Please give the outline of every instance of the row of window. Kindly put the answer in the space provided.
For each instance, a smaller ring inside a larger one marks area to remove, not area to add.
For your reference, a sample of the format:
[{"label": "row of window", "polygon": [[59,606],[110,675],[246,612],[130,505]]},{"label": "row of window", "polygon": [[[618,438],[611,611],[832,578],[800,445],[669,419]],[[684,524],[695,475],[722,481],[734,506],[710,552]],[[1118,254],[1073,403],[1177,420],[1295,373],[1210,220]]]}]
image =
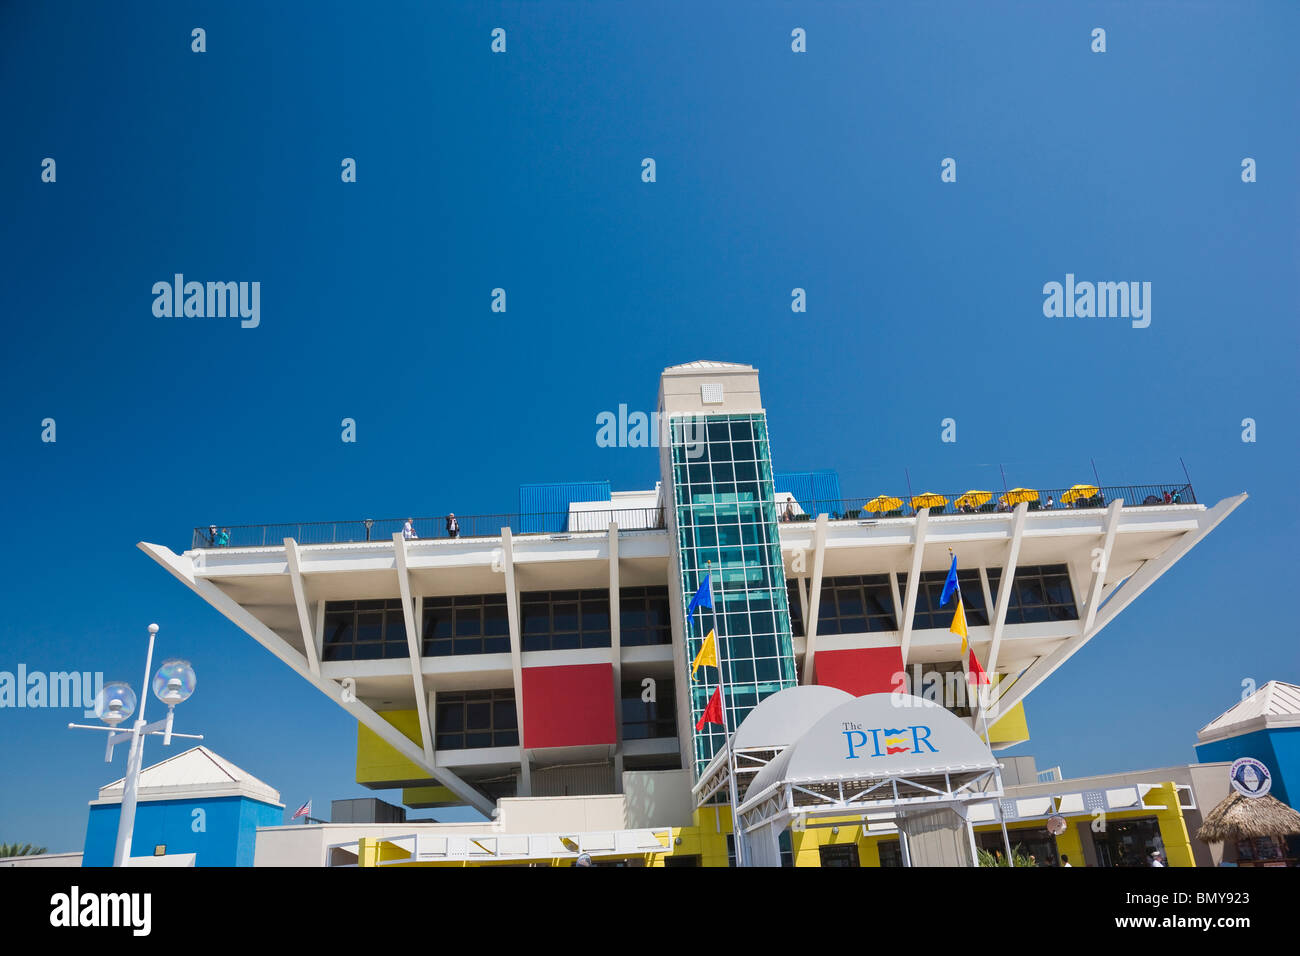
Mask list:
[{"label": "row of window", "polygon": [[[435,746],[442,751],[494,747],[517,746],[520,740],[516,703],[513,688],[460,692],[441,692],[435,698]],[[643,700],[649,694],[638,681],[627,681],[622,685],[621,714],[624,740],[676,736],[675,699],[673,681],[661,678],[655,685],[654,700]]]},{"label": "row of window", "polygon": [[[898,630],[898,615],[888,574],[825,577],[818,612],[818,634],[826,635]],[[1007,624],[1078,620],[1078,613],[1066,564],[1017,568],[1006,617]],[[956,605],[951,599],[945,608],[938,604],[947,575],[944,571],[922,572],[918,591],[913,625],[916,629],[949,628]],[[958,581],[968,626],[988,625],[990,618],[978,569],[958,570]],[[793,635],[805,636],[798,583],[791,581],[787,590]],[[1000,583],[1001,569],[988,569],[989,586],[996,602]],[[899,574],[899,594],[905,600],[908,575]]]},{"label": "row of window", "polygon": [[[521,595],[522,641],[524,651],[610,647],[608,591],[600,590],[552,592],[531,592]],[[423,612],[423,656],[443,656],[510,652],[505,594],[425,598]],[[323,654],[325,661],[403,658],[409,654],[401,599],[327,602]],[[824,578],[818,618],[818,634],[829,635],[898,630],[898,618],[888,574]],[[1010,624],[1078,620],[1078,613],[1066,565],[1018,568],[1005,620]],[[755,599],[751,592],[745,608],[733,610],[730,600],[704,619],[721,634],[736,635],[730,648],[733,658],[774,656],[775,640],[742,636],[777,633],[780,615],[766,596]],[[621,641],[626,647],[668,643],[672,640],[667,587],[620,588]],[[938,605],[946,572],[923,572],[915,610],[915,629],[948,628],[954,607]],[[958,575],[968,626],[988,625],[990,617],[977,569],[960,570]],[[795,637],[805,635],[797,582],[789,583],[789,616]],[[775,679],[769,664],[737,676],[742,681]],[[988,569],[989,584],[996,600],[1002,570]],[[751,589],[769,586],[770,576],[752,571]],[[899,574],[900,595],[906,593],[907,574]]]},{"label": "row of window", "polygon": [[[520,595],[522,649],[526,651],[611,646],[608,590],[553,592],[528,592]],[[510,652],[508,611],[504,594],[424,598],[422,626],[423,656],[445,656]],[[409,655],[404,617],[400,599],[327,602],[323,654],[325,661],[401,658]],[[621,643],[625,646],[668,644],[671,640],[668,589],[662,586],[620,588]]]}]

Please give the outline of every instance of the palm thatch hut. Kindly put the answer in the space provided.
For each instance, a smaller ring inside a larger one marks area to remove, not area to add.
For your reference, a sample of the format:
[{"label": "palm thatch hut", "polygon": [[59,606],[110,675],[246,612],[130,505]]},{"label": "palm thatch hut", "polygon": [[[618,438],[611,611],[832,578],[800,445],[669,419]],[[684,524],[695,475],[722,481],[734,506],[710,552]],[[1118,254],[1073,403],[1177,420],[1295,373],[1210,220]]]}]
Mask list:
[{"label": "palm thatch hut", "polygon": [[1197,834],[1198,839],[1207,843],[1225,843],[1230,845],[1238,841],[1265,838],[1281,839],[1289,835],[1300,834],[1300,813],[1271,795],[1249,797],[1234,791],[1207,815]]}]

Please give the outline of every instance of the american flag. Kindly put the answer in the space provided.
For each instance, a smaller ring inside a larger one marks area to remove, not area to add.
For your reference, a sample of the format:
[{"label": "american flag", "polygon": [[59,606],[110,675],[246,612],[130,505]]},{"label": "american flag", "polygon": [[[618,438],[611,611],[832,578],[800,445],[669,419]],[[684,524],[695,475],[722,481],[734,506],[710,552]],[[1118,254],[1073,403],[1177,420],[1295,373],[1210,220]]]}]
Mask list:
[{"label": "american flag", "polygon": [[303,816],[309,817],[311,812],[311,801],[310,799],[295,811],[290,820]]}]

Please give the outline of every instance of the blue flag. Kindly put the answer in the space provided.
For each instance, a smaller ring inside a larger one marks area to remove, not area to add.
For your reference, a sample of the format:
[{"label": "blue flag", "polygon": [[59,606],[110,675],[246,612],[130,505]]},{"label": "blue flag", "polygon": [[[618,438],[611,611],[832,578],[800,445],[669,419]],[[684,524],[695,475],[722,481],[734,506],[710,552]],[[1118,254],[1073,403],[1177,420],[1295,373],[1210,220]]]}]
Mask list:
[{"label": "blue flag", "polygon": [[688,630],[693,626],[693,613],[698,607],[713,608],[710,583],[711,573],[706,573],[706,576],[688,606],[687,612]]},{"label": "blue flag", "polygon": [[954,553],[948,575],[945,581],[940,600],[941,607],[947,604],[951,598],[958,590],[957,569],[956,567],[957,561]]}]

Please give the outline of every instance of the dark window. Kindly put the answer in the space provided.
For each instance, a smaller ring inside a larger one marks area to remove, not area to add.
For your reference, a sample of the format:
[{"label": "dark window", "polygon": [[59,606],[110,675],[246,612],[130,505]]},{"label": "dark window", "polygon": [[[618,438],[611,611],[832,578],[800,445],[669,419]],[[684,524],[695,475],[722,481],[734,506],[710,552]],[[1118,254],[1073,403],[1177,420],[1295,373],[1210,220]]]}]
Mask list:
[{"label": "dark window", "polygon": [[856,868],[860,866],[857,844],[844,844],[826,845],[819,848],[820,863],[821,867],[841,867]]},{"label": "dark window", "polygon": [[[1078,613],[1067,566],[1061,565],[1018,567],[1008,605],[1006,623],[1013,624],[1078,620]],[[996,602],[1001,573],[1001,569],[989,569],[990,587]]]},{"label": "dark window", "polygon": [[634,587],[620,588],[620,641],[623,646],[641,646],[671,643],[671,623],[669,615],[669,599],[667,586],[654,587]]},{"label": "dark window", "polygon": [[788,830],[784,830],[779,837],[779,843],[780,861],[781,867],[794,867],[794,853],[793,855],[791,832]]},{"label": "dark window", "polygon": [[879,861],[881,867],[897,867],[901,868],[903,864],[900,840],[881,840],[878,844]]},{"label": "dark window", "polygon": [[324,661],[404,658],[409,656],[404,616],[400,598],[376,600],[326,602],[322,657]]},{"label": "dark window", "polygon": [[[819,635],[831,635],[898,630],[891,585],[887,574],[829,577],[823,579],[817,630]],[[788,598],[793,636],[806,636],[797,581],[789,581]]]},{"label": "dark window", "polygon": [[423,656],[446,656],[491,653],[506,653],[510,651],[509,628],[505,594],[449,596],[445,597],[425,597],[423,601]]},{"label": "dark window", "polygon": [[513,689],[460,692],[441,692],[436,695],[436,748],[443,750],[452,750],[491,747],[516,746],[519,742],[518,723]]},{"label": "dark window", "polygon": [[593,589],[578,591],[529,592],[521,595],[522,641],[524,651],[535,651],[603,647],[609,647],[611,642],[608,590]]},{"label": "dark window", "polygon": [[[941,606],[939,602],[948,571],[922,572],[918,589],[913,628],[918,629],[940,628],[945,629],[950,628],[956,607],[956,598],[950,598],[948,604]],[[958,569],[958,582],[966,620],[968,627],[987,625],[989,620],[978,569]],[[906,601],[907,574],[899,574],[900,593]]]},{"label": "dark window", "polygon": [[647,702],[642,700],[643,689],[641,681],[624,681],[621,690],[621,711],[623,731],[623,739],[628,740],[669,737],[676,737],[675,692],[673,681],[668,678],[658,678],[655,683],[655,701]]}]

